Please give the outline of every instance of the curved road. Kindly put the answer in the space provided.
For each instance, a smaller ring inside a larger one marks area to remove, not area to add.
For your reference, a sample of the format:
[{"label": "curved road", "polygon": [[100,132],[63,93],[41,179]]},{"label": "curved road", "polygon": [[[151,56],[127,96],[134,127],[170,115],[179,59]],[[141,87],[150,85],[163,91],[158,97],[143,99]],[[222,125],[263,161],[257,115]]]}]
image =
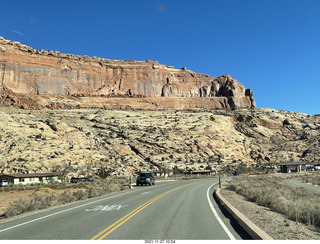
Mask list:
[{"label": "curved road", "polygon": [[319,186],[311,185],[313,184],[304,183],[298,180],[299,179],[286,179],[285,182],[289,185],[295,187],[302,187],[312,191],[314,191],[318,193],[320,193],[320,188]]},{"label": "curved road", "polygon": [[79,240],[94,239],[137,240],[216,240],[242,239],[232,227],[229,219],[224,217],[217,206],[212,196],[213,192],[212,186],[218,183],[216,178],[210,179],[163,182],[156,182],[156,186],[148,186],[136,187],[131,191],[123,192],[83,201],[52,209],[0,224],[0,239],[9,239],[13,240],[20,239],[45,240],[57,239],[61,240],[66,239]]}]

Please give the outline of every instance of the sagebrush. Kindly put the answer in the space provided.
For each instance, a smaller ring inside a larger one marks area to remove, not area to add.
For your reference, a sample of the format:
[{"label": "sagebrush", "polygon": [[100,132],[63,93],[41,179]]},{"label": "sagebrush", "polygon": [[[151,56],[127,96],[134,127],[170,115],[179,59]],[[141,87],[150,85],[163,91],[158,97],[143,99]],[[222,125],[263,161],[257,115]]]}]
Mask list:
[{"label": "sagebrush", "polygon": [[250,177],[236,178],[229,182],[226,188],[229,190],[234,191],[238,194],[244,196],[248,200],[269,208],[273,211],[280,213],[286,216],[290,219],[294,221],[311,225],[316,227],[320,227],[320,194],[303,188],[298,188],[292,187],[286,184],[281,177],[271,176],[261,176],[257,177]]},{"label": "sagebrush", "polygon": [[11,217],[22,214],[27,212],[45,209],[50,207],[57,206],[68,203],[104,195],[108,193],[120,191],[121,189],[121,185],[125,183],[125,181],[118,181],[100,185],[88,184],[81,184],[73,185],[73,188],[69,188],[58,193],[50,188],[40,188],[35,191],[26,198],[21,198],[17,201],[13,202],[6,210],[4,214],[5,217]]}]

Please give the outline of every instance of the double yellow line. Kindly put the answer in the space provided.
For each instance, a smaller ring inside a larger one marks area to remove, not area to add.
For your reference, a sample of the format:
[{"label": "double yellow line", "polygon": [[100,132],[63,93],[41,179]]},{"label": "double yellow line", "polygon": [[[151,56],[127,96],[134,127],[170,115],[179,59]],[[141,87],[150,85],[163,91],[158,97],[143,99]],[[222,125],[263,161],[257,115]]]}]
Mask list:
[{"label": "double yellow line", "polygon": [[189,184],[183,185],[172,189],[155,197],[147,202],[143,204],[137,208],[120,219],[114,223],[103,230],[93,237],[92,236],[91,240],[102,240],[123,224],[149,205],[151,204],[165,195],[180,188],[195,183],[191,183]]}]

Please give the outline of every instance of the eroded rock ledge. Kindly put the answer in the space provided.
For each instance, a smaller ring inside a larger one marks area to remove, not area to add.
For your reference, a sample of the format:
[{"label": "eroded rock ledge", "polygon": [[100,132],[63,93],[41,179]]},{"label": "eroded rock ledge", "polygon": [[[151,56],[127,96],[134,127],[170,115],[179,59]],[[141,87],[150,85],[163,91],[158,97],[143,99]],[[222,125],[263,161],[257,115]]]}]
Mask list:
[{"label": "eroded rock ledge", "polygon": [[[125,108],[129,98],[136,98],[130,101],[130,107],[141,109],[251,109],[255,110],[256,106],[252,91],[227,74],[219,77],[212,77],[208,75],[194,72],[184,68],[176,69],[172,66],[163,65],[155,61],[140,61],[128,60],[124,61],[60,53],[57,51],[37,50],[17,42],[6,40],[0,36],[0,76],[1,104],[12,105],[27,108],[48,107],[112,107],[113,101],[117,102],[116,106]],[[86,98],[86,102],[67,103],[60,99],[65,98]],[[51,97],[60,97],[59,104],[52,104]],[[146,103],[154,105],[145,107]],[[103,98],[98,101],[97,97]]]}]

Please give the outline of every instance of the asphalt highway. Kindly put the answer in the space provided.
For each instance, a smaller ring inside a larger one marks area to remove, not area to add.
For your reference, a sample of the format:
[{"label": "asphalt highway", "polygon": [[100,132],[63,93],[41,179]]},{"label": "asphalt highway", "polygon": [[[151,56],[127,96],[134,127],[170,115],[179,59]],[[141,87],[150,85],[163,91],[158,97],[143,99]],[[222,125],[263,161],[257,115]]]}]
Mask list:
[{"label": "asphalt highway", "polygon": [[91,239],[134,240],[225,240],[242,239],[243,235],[230,223],[230,219],[223,215],[213,198],[213,186],[219,181],[215,178],[208,179],[156,182],[155,186],[140,186],[128,191],[113,194],[87,200],[51,209],[9,221],[0,224],[0,239],[19,240],[87,240]]}]

